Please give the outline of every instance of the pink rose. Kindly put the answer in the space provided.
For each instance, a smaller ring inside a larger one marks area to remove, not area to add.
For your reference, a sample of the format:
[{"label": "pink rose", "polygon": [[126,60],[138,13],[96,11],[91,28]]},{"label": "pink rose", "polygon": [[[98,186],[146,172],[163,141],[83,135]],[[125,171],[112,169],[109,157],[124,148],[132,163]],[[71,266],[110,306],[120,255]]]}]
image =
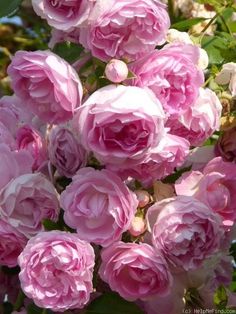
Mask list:
[{"label": "pink rose", "polygon": [[27,238],[26,238],[13,227],[9,224],[1,219],[0,220],[0,239],[1,237],[0,246],[0,265],[4,265],[9,267],[13,267],[17,266],[17,259],[19,255],[25,246],[27,242]]},{"label": "pink rose", "polygon": [[57,124],[72,119],[75,108],[80,105],[82,94],[82,85],[74,69],[64,60],[50,51],[33,51],[35,52],[18,51],[15,55],[8,69],[8,73],[12,80],[12,86],[17,96],[19,96],[25,104],[26,108],[30,110],[45,122]]},{"label": "pink rose", "polygon": [[52,129],[49,136],[49,142],[48,146],[49,156],[51,162],[57,169],[60,175],[68,177],[72,177],[80,168],[86,166],[87,154],[85,150],[81,145],[71,130],[65,127],[61,126],[57,126]]},{"label": "pink rose", "polygon": [[80,35],[80,42],[85,48],[91,50],[93,56],[105,61],[115,58],[119,59],[126,58],[129,60],[134,60],[138,59],[147,52],[152,51],[156,45],[164,43],[166,34],[170,24],[169,16],[166,10],[166,6],[157,0],[129,0],[131,1],[122,0],[118,1],[114,0],[98,1],[97,2],[90,18],[90,23],[88,27],[81,28]]},{"label": "pink rose", "polygon": [[56,221],[59,213],[58,198],[57,193],[51,182],[46,179],[43,175],[39,173],[29,174],[22,175],[9,182],[1,191],[0,196],[0,214],[4,220],[8,222],[20,232],[29,238],[43,229],[42,223],[43,219],[50,219]]},{"label": "pink rose", "polygon": [[189,141],[192,146],[197,146],[203,144],[214,132],[220,128],[220,119],[222,110],[222,106],[218,98],[214,92],[209,89],[199,88],[199,96],[196,102],[191,106],[177,119],[171,119],[167,122],[167,126],[171,128],[170,133],[183,137]]},{"label": "pink rose", "polygon": [[33,160],[32,156],[26,151],[11,151],[9,147],[8,146],[4,144],[0,144],[0,190],[9,182],[13,179],[21,175],[32,172]]},{"label": "pink rose", "polygon": [[198,47],[186,44],[177,43],[167,45],[159,51],[155,50],[146,55],[142,58],[130,65],[130,69],[137,77],[127,83],[137,86],[150,88],[161,101],[167,114],[173,117],[179,116],[184,112],[197,100],[200,86],[204,83],[204,76],[202,71],[197,66],[199,55]]},{"label": "pink rose", "polygon": [[134,178],[140,181],[144,186],[148,187],[152,185],[156,180],[162,179],[173,172],[175,168],[181,166],[185,160],[189,152],[189,142],[183,138],[169,134],[166,134],[162,139],[160,145],[155,148],[151,149],[148,156],[144,161],[137,165],[131,166],[126,169],[121,169],[109,164],[106,166],[116,172],[124,179],[128,178],[129,176]]},{"label": "pink rose", "polygon": [[147,299],[153,296],[159,298],[168,294],[172,283],[172,278],[169,271],[167,263],[160,253],[157,253],[149,244],[143,244],[117,242],[105,249],[103,249],[101,254],[102,262],[99,270],[99,274],[102,279],[107,282],[112,290],[117,292],[125,299],[131,301],[138,299]]},{"label": "pink rose", "polygon": [[228,227],[232,227],[236,219],[236,165],[232,163],[223,161],[221,157],[216,157],[207,164],[203,170],[203,172],[197,171],[191,171],[183,174],[181,178],[175,184],[176,193],[179,195],[188,195],[196,198],[207,204],[210,208],[221,216],[223,220],[223,224]]},{"label": "pink rose", "polygon": [[174,267],[181,268],[188,270],[198,268],[203,262],[207,258],[211,256],[219,250],[222,238],[223,238],[223,230],[221,227],[221,221],[220,216],[215,213],[203,203],[192,197],[184,196],[177,196],[156,203],[148,209],[147,216],[149,230],[152,234],[152,242],[155,247],[163,253],[163,254]]},{"label": "pink rose", "polygon": [[26,125],[25,125],[18,129],[16,136],[17,145],[19,150],[25,150],[29,152],[33,158],[34,160],[33,170],[36,170],[43,166],[47,160],[47,148],[45,139],[42,136],[39,132],[30,126]]},{"label": "pink rose", "polygon": [[34,237],[30,239],[18,259],[19,265],[21,269],[19,276],[22,288],[27,297],[32,298],[37,306],[44,308],[49,308],[54,311],[63,312],[68,309],[81,308],[89,301],[90,294],[93,290],[92,280],[95,255],[93,249],[90,244],[80,240],[76,234],[59,231],[52,231],[50,232],[43,232],[39,233]]},{"label": "pink rose", "polygon": [[115,83],[119,83],[123,81],[127,78],[128,74],[129,71],[127,66],[126,63],[121,60],[115,59],[113,59],[109,61],[109,62],[106,66],[105,70],[105,74],[108,80]]},{"label": "pink rose", "polygon": [[201,171],[206,165],[209,161],[216,157],[216,155],[214,151],[214,147],[213,145],[209,145],[207,146],[197,147],[191,150],[183,166],[185,168],[192,166],[191,167],[192,170],[199,170]]},{"label": "pink rose", "polygon": [[80,238],[84,240],[105,246],[109,245],[113,242],[121,239],[122,233],[128,230],[137,208],[138,202],[134,193],[129,190],[119,177],[109,171],[104,169],[100,171],[92,168],[84,168],[79,170],[73,178],[72,182],[61,195],[61,207],[65,210],[64,219],[67,225],[77,230]]},{"label": "pink rose", "polygon": [[118,165],[122,168],[126,168],[130,165],[136,165],[141,163],[148,156],[149,152],[152,148],[157,146],[165,133],[163,125],[165,116],[160,103],[152,94],[145,90],[137,87],[118,85],[119,86],[111,85],[98,90],[89,97],[82,107],[79,108],[74,118],[73,124],[76,132],[81,136],[81,143],[88,151],[92,151],[100,162]]},{"label": "pink rose", "polygon": [[5,96],[0,99],[0,120],[9,130],[14,136],[18,128],[21,124],[30,123],[32,123],[33,116],[32,112],[31,114],[28,110],[25,110],[23,101],[14,95],[10,96]]},{"label": "pink rose", "polygon": [[48,0],[32,0],[32,4],[35,11],[41,18],[46,19],[48,24],[53,27],[60,30],[68,31],[73,29],[73,27],[77,27],[86,22],[93,7],[96,0],[73,0],[69,1],[65,0],[59,0],[54,1]]},{"label": "pink rose", "polygon": [[16,142],[13,136],[8,128],[0,121],[0,144],[4,144],[8,146],[11,150],[15,150],[16,148]]},{"label": "pink rose", "polygon": [[215,79],[216,83],[220,85],[225,85],[229,84],[229,89],[233,96],[235,96],[236,94],[236,63],[232,62],[224,64],[221,70],[217,75]]}]

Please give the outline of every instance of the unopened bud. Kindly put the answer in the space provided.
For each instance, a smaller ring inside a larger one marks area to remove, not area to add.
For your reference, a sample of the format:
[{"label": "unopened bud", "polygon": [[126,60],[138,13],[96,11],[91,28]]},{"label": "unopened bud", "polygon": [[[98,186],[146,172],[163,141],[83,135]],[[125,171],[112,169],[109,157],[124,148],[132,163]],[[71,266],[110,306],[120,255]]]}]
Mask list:
[{"label": "unopened bud", "polygon": [[105,74],[108,80],[109,80],[114,83],[119,83],[127,79],[129,70],[125,62],[116,59],[112,59],[106,66],[105,70]]}]

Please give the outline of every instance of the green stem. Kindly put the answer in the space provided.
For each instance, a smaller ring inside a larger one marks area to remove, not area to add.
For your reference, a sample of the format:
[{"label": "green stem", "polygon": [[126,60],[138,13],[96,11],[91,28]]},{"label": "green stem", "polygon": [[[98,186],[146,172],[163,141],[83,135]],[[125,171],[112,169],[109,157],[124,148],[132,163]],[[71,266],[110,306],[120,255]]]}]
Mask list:
[{"label": "green stem", "polygon": [[19,290],[19,291],[16,301],[14,305],[14,310],[16,311],[20,310],[21,306],[22,307],[24,300],[25,296],[23,292],[21,291],[23,290]]},{"label": "green stem", "polygon": [[203,37],[204,35],[209,27],[210,27],[220,14],[219,12],[215,14],[207,24],[202,30],[201,33]]},{"label": "green stem", "polygon": [[173,23],[175,18],[174,9],[174,1],[172,0],[168,0],[168,10],[171,22]]},{"label": "green stem", "polygon": [[223,15],[220,15],[220,17],[229,34],[233,37],[233,34],[230,29]]}]

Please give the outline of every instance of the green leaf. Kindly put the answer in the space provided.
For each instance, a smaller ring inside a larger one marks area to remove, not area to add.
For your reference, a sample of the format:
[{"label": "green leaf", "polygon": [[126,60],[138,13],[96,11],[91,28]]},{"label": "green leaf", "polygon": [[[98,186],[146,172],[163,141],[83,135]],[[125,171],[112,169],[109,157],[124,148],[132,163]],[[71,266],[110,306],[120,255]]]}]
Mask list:
[{"label": "green leaf", "polygon": [[226,290],[224,286],[222,285],[215,291],[214,296],[214,304],[218,307],[216,308],[223,309],[227,306],[228,300],[228,298]]},{"label": "green leaf", "polygon": [[196,18],[188,19],[172,24],[171,27],[172,28],[176,29],[180,31],[183,31],[190,30],[188,29],[195,25],[207,19],[205,18],[198,17]]},{"label": "green leaf", "polygon": [[57,223],[53,221],[52,221],[49,219],[44,219],[43,222],[42,221],[44,227],[46,231],[57,230],[61,230],[61,226]]},{"label": "green leaf", "polygon": [[23,0],[0,0],[0,17],[2,17],[7,16],[11,14],[15,11],[16,11],[22,1]]},{"label": "green leaf", "polygon": [[134,303],[129,302],[120,297],[118,294],[114,293],[106,293],[101,296],[97,298],[92,302],[90,303],[85,312],[85,314],[112,314],[124,314],[144,314],[144,312]]},{"label": "green leaf", "polygon": [[209,62],[212,64],[219,64],[223,63],[224,59],[224,58],[222,55],[222,51],[225,50],[228,44],[226,39],[216,36],[204,36],[202,40],[202,48],[206,50],[207,53],[209,58]]},{"label": "green leaf", "polygon": [[43,314],[41,313],[50,314],[54,314],[54,312],[50,310],[46,309],[44,312],[44,309],[38,307],[34,304],[33,303],[31,304],[27,307],[27,314]]},{"label": "green leaf", "polygon": [[70,42],[65,42],[63,43],[57,43],[53,49],[54,54],[55,53],[70,63],[72,63],[78,60],[80,56],[81,53],[84,49],[81,45]]}]

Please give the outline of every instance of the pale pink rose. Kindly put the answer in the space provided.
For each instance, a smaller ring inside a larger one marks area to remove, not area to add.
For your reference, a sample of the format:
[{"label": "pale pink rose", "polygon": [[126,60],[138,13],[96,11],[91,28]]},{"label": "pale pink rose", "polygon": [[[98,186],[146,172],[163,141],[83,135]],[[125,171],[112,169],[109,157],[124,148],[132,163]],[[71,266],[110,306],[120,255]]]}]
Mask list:
[{"label": "pale pink rose", "polygon": [[157,249],[162,251],[163,254],[174,267],[186,270],[198,268],[203,263],[205,259],[213,255],[219,250],[222,238],[223,238],[223,230],[221,227],[221,220],[220,216],[213,212],[208,206],[192,197],[186,196],[177,196],[156,203],[148,209],[147,216],[148,226],[149,230],[152,234],[152,243]]},{"label": "pale pink rose", "polygon": [[10,96],[5,96],[0,99],[0,120],[10,131],[14,136],[18,128],[21,124],[30,123],[31,123],[33,118],[34,118],[33,114],[24,108],[24,101],[23,101],[14,95]]},{"label": "pale pink rose", "polygon": [[184,112],[197,100],[200,86],[204,83],[204,76],[202,71],[196,66],[199,58],[199,51],[198,47],[189,44],[176,43],[167,45],[159,51],[156,49],[130,65],[130,69],[135,75],[137,77],[126,82],[129,84],[137,86],[150,88],[161,101],[167,114],[172,117],[180,116]]},{"label": "pale pink rose", "polygon": [[57,220],[59,212],[59,208],[57,192],[51,182],[46,179],[43,175],[39,173],[29,174],[22,175],[9,182],[1,191],[0,196],[0,214],[4,220],[8,222],[20,232],[29,238],[44,229],[42,223],[43,219],[49,219],[55,221]]},{"label": "pale pink rose", "polygon": [[125,299],[131,301],[139,299],[147,299],[153,296],[159,298],[166,295],[170,292],[170,288],[172,284],[172,277],[170,274],[166,261],[162,256],[160,252],[157,253],[150,245],[146,244],[127,243],[121,242],[117,242],[105,249],[103,249],[101,253],[102,263],[99,270],[99,274],[102,279],[107,282],[112,290],[117,292]]},{"label": "pale pink rose", "polygon": [[132,236],[136,237],[142,234],[146,231],[146,224],[143,218],[141,217],[134,217],[134,219],[132,221],[130,226],[129,231]]},{"label": "pale pink rose", "polygon": [[220,126],[220,119],[222,110],[222,106],[218,98],[214,92],[207,88],[207,89],[199,88],[199,96],[195,103],[188,108],[183,114],[176,119],[171,119],[167,122],[167,126],[170,127],[170,133],[180,136],[188,140],[192,146],[198,146],[203,144],[214,132],[219,130]]},{"label": "pale pink rose", "polygon": [[73,0],[69,1],[65,0],[58,0],[54,1],[48,0],[32,0],[32,4],[35,11],[41,18],[46,19],[49,25],[57,29],[67,31],[71,30],[75,27],[80,26],[87,21],[90,13],[96,1],[97,0]]},{"label": "pale pink rose", "polygon": [[4,144],[8,146],[11,150],[15,150],[16,148],[16,143],[15,139],[8,128],[0,121],[0,144]]},{"label": "pale pink rose", "polygon": [[73,125],[75,130],[80,136],[82,145],[89,151],[93,152],[98,160],[104,163],[119,165],[120,168],[126,168],[132,165],[140,164],[148,155],[151,149],[157,146],[165,133],[163,125],[165,117],[161,104],[152,93],[141,88],[131,86],[115,85],[110,85],[98,90],[90,96],[84,104],[78,110],[74,118]]},{"label": "pale pink rose", "polygon": [[203,170],[203,172],[197,171],[191,171],[183,174],[181,178],[175,184],[176,193],[179,195],[188,195],[196,198],[207,204],[211,209],[222,217],[223,223],[226,227],[232,227],[236,219],[236,165],[232,163],[223,161],[221,157],[216,157],[207,164]]},{"label": "pale pink rose", "polygon": [[88,27],[81,28],[80,33],[80,42],[85,48],[91,50],[93,56],[105,61],[115,58],[119,59],[126,58],[129,60],[136,60],[146,53],[153,50],[157,44],[164,44],[167,31],[170,25],[170,20],[164,4],[157,0],[129,0],[131,1],[122,0],[118,1],[114,0],[97,1],[97,3],[90,18],[90,23]]},{"label": "pale pink rose", "polygon": [[203,169],[209,161],[216,157],[215,150],[214,152],[215,149],[213,145],[209,145],[207,146],[197,147],[191,150],[189,154],[186,159],[185,163],[183,165],[184,168],[190,167],[191,165],[191,170],[203,170]]},{"label": "pale pink rose", "polygon": [[75,71],[66,61],[49,51],[33,51],[35,52],[18,51],[13,58],[11,63],[8,69],[8,73],[12,80],[12,86],[15,94],[21,98],[26,108],[38,116],[44,122],[57,124],[68,120],[72,118],[76,107],[80,105],[82,96],[82,86],[80,80]]},{"label": "pale pink rose", "polygon": [[29,240],[26,246],[18,259],[19,265],[21,269],[19,276],[22,288],[25,294],[34,301],[37,306],[44,308],[49,308],[54,311],[63,312],[69,309],[84,307],[89,300],[90,294],[93,290],[92,280],[95,255],[91,245],[79,239],[76,234],[59,231],[52,231],[50,232],[41,232]]},{"label": "pale pink rose", "polygon": [[119,83],[123,81],[127,78],[128,74],[129,71],[127,66],[126,63],[121,60],[115,59],[113,59],[109,61],[109,62],[106,66],[105,70],[105,74],[108,80],[115,83]]},{"label": "pale pink rose", "polygon": [[229,63],[224,64],[221,70],[216,77],[215,80],[219,85],[225,85],[229,84],[229,89],[233,96],[235,96],[236,94],[236,63],[231,62]]},{"label": "pale pink rose", "polygon": [[167,134],[163,137],[159,146],[150,150],[149,154],[145,160],[137,165],[131,166],[126,169],[122,169],[118,168],[113,165],[108,164],[107,167],[120,175],[124,180],[128,177],[134,178],[138,180],[146,187],[150,186],[157,180],[162,179],[173,172],[175,168],[181,166],[185,160],[189,152],[189,142],[183,138],[171,134]]},{"label": "pale pink rose", "polygon": [[22,235],[22,234],[18,232],[18,230],[0,218],[0,240],[1,238],[0,245],[0,265],[8,266],[9,267],[13,267],[17,266],[17,259],[19,255],[25,246],[27,242],[27,238]]},{"label": "pale pink rose", "polygon": [[84,168],[79,170],[73,178],[72,182],[61,195],[61,207],[65,210],[64,219],[67,225],[77,230],[79,237],[84,240],[105,246],[110,245],[112,242],[120,240],[123,232],[128,230],[137,208],[138,202],[135,194],[128,189],[118,176],[109,171],[104,169],[100,171],[92,168]]},{"label": "pale pink rose", "polygon": [[174,284],[172,285],[170,293],[168,295],[161,297],[154,297],[149,299],[144,302],[143,303],[143,307],[145,311],[145,314],[178,314],[183,313],[184,307],[185,309],[184,295],[185,291],[184,290],[185,287],[182,282],[178,278],[174,277],[173,280]]},{"label": "pale pink rose", "polygon": [[36,130],[32,127],[28,125],[25,125],[18,129],[16,136],[17,146],[18,150],[25,150],[29,152],[33,158],[34,159],[33,170],[36,170],[43,166],[47,160],[48,159],[47,154],[47,149],[46,142],[42,135]]},{"label": "pale pink rose", "polygon": [[86,165],[87,155],[85,150],[78,141],[74,134],[69,128],[62,126],[55,126],[51,131],[49,135],[49,142],[48,146],[49,156],[51,163],[55,166],[61,176],[62,175],[68,177],[72,177],[78,170]]},{"label": "pale pink rose", "polygon": [[29,152],[25,151],[11,151],[9,147],[8,146],[4,144],[0,144],[0,190],[5,186],[13,179],[16,178],[21,175],[32,172],[33,160],[33,159]]}]

